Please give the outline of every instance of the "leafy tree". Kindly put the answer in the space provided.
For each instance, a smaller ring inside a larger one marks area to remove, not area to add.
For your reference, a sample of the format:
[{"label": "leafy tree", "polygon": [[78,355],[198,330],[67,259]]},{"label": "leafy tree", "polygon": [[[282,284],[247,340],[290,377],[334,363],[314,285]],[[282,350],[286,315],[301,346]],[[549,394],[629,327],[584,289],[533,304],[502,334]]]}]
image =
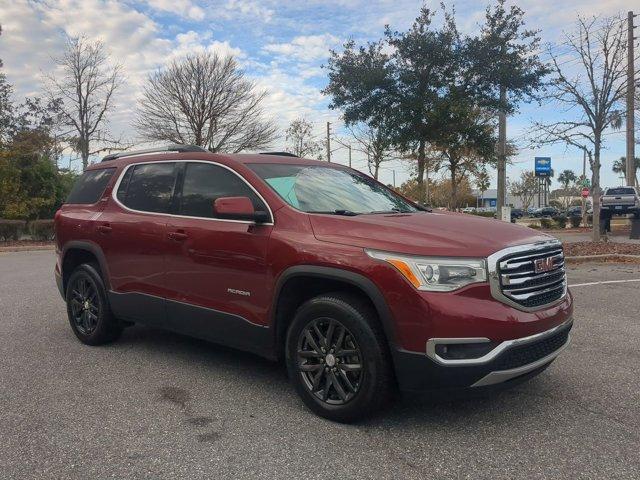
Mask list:
[{"label": "leafy tree", "polygon": [[479,191],[482,198],[485,192],[490,188],[490,177],[487,171],[485,166],[482,167],[474,173],[474,179],[476,187]]},{"label": "leafy tree", "polygon": [[[468,83],[476,88],[475,94],[483,99],[480,105],[495,112],[501,112],[499,124],[499,139],[504,139],[506,145],[506,115],[514,113],[521,102],[536,99],[537,93],[543,86],[544,78],[551,70],[539,59],[540,39],[538,30],[525,29],[524,12],[520,7],[514,5],[507,9],[504,0],[498,0],[495,5],[487,7],[485,14],[485,21],[479,36],[469,38],[466,43],[466,58],[472,66],[467,73],[473,80]],[[498,209],[505,204],[504,197],[505,190],[504,175],[508,153],[507,149],[498,152]],[[499,141],[498,148],[503,144]]]},{"label": "leafy tree", "polygon": [[312,123],[303,118],[298,118],[291,122],[285,133],[285,138],[288,143],[285,150],[299,157],[315,158],[322,159],[322,143],[316,140],[313,134],[313,127]]},{"label": "leafy tree", "polygon": [[434,13],[424,6],[410,29],[405,32],[398,32],[386,27],[383,39],[357,48],[354,41],[347,42],[342,53],[332,51],[327,67],[329,72],[329,83],[324,92],[332,97],[331,108],[342,109],[347,126],[362,122],[372,126],[378,126],[386,123],[392,131],[394,144],[417,160],[417,181],[420,201],[425,201],[424,174],[429,146],[443,129],[438,123],[444,118],[442,102],[450,102],[447,96],[455,90],[457,95],[462,88],[459,84],[462,51],[454,18],[445,11],[442,26],[434,25]]}]

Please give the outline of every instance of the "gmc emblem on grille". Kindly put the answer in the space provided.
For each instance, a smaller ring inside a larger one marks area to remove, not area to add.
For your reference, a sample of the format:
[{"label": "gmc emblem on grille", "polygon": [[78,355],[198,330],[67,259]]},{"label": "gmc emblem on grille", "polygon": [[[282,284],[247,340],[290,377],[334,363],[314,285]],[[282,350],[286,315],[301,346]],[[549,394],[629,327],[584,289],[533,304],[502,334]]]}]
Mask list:
[{"label": "gmc emblem on grille", "polygon": [[541,273],[550,271],[554,269],[554,257],[548,257],[546,258],[534,259],[534,269],[535,273]]}]

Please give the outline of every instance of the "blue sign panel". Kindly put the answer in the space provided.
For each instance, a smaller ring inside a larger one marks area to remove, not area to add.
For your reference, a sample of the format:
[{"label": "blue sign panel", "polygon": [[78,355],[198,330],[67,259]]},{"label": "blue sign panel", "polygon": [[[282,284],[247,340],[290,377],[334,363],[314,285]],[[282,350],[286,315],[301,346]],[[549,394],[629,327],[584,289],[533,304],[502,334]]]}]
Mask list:
[{"label": "blue sign panel", "polygon": [[551,176],[551,157],[535,157],[535,176],[546,177]]},{"label": "blue sign panel", "polygon": [[497,203],[497,200],[493,199],[491,199],[490,202],[490,207],[496,207]]}]

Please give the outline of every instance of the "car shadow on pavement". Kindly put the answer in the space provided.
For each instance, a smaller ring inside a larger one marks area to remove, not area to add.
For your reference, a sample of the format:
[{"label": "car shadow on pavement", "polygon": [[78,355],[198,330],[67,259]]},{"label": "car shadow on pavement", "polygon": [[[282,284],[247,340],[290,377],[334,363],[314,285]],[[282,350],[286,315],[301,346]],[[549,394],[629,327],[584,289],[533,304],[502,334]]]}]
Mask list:
[{"label": "car shadow on pavement", "polygon": [[[288,380],[284,363],[271,361],[256,355],[181,334],[144,326],[135,326],[127,329],[116,345],[121,348],[134,349],[147,355],[158,356],[164,359],[174,359],[176,363],[185,363],[185,368],[210,369],[230,382],[238,383],[238,390],[251,391],[251,395],[266,396],[256,399],[258,404],[265,405],[275,398],[282,400],[290,407],[310,415],[314,415],[305,409]],[[507,390],[466,397],[458,395],[454,398],[421,396],[416,398],[398,395],[391,407],[374,417],[357,423],[349,428],[362,428],[366,430],[377,430],[392,427],[419,428],[447,425],[452,428],[466,430],[472,423],[472,418],[494,418],[498,421],[511,413],[522,416],[523,396],[526,403],[533,400],[524,392],[537,390],[536,383],[545,382],[544,378],[536,377],[526,383]],[[185,402],[168,390],[163,392],[166,398],[178,404]]]}]

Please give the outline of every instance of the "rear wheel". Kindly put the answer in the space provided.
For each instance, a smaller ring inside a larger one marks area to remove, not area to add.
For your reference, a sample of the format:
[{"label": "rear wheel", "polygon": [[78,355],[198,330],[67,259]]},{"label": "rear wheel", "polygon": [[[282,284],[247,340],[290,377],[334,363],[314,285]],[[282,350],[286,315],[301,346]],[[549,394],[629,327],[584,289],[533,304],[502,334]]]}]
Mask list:
[{"label": "rear wheel", "polygon": [[335,421],[350,422],[372,415],[385,405],[391,397],[393,381],[391,365],[385,338],[378,325],[375,312],[358,297],[339,293],[320,296],[310,300],[299,308],[289,329],[287,337],[287,365],[289,376],[301,398],[308,407],[319,415]]},{"label": "rear wheel", "polygon": [[113,341],[119,337],[123,327],[112,314],[108,301],[104,284],[95,265],[89,264],[82,264],[74,270],[67,283],[66,293],[67,311],[71,328],[79,340],[88,345],[99,345]]}]

